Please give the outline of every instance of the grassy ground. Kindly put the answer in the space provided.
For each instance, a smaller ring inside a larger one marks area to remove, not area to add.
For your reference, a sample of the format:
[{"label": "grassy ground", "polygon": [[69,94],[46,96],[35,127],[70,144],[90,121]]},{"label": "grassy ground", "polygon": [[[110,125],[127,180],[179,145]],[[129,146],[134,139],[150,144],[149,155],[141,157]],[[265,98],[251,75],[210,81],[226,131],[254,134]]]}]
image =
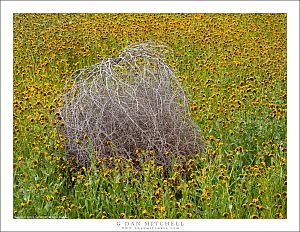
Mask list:
[{"label": "grassy ground", "polygon": [[[286,128],[287,118],[286,18],[286,14],[15,14],[14,19],[14,187],[14,217],[29,218],[50,217],[63,218],[286,218],[287,212]],[[113,161],[118,165],[113,169],[107,169],[103,160],[97,160],[98,169],[82,169],[75,173],[65,158],[63,143],[64,139],[57,134],[56,127],[60,122],[54,112],[58,107],[64,84],[73,71],[100,62],[102,58],[115,56],[129,44],[150,39],[166,42],[176,53],[168,61],[190,94],[191,109],[195,120],[201,128],[206,144],[206,151],[187,162],[184,166],[176,165],[168,178],[162,177],[163,168],[155,166],[151,160],[143,160],[143,151],[139,152],[143,170],[139,172],[135,171],[131,162],[114,157]],[[127,170],[120,175],[118,170],[123,167]]]}]

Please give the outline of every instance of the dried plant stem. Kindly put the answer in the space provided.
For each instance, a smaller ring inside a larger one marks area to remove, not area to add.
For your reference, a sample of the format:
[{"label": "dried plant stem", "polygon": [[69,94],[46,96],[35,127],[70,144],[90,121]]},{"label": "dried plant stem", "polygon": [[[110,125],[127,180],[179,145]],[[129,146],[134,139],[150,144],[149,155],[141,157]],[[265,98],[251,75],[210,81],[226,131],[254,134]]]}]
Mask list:
[{"label": "dried plant stem", "polygon": [[60,128],[60,132],[65,136],[67,152],[69,157],[74,156],[83,164],[90,164],[89,154],[95,153],[100,158],[118,155],[128,158],[132,158],[138,148],[155,151],[155,161],[159,164],[169,168],[171,164],[171,157],[166,155],[166,151],[173,154],[188,154],[192,155],[198,152],[203,148],[203,144],[198,127],[192,120],[190,115],[188,101],[185,91],[171,69],[165,62],[163,58],[166,52],[170,50],[166,45],[149,42],[133,44],[120,53],[115,59],[107,59],[102,62],[78,71],[72,75],[74,83],[63,96],[63,105],[60,110],[65,126]]}]

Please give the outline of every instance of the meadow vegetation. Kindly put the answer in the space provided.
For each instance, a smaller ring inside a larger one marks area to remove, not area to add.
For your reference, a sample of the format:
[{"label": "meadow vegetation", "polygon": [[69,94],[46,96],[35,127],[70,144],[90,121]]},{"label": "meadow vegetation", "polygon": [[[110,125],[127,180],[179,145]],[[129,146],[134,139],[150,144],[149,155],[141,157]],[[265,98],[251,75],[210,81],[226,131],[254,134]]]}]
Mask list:
[{"label": "meadow vegetation", "polygon": [[[14,218],[38,218],[42,217],[61,218],[215,218],[287,218],[287,59],[286,46],[287,14],[14,14],[14,38],[13,123],[14,145],[13,149],[14,193]],[[74,71],[95,64],[108,57],[114,57],[128,45],[147,40],[165,42],[175,53],[166,60],[189,95],[190,109],[194,121],[200,127],[206,150],[195,154],[185,154],[186,162],[177,162],[181,155],[172,155],[173,168],[164,175],[164,167],[154,162],[155,152],[136,148],[136,161],[117,156],[94,160],[91,166],[74,168],[73,161],[66,158],[65,139],[56,129],[64,124],[57,109],[62,107],[61,99],[66,82]],[[135,169],[136,162],[140,163],[141,169]],[[113,166],[109,168],[107,164],[112,162]]]}]

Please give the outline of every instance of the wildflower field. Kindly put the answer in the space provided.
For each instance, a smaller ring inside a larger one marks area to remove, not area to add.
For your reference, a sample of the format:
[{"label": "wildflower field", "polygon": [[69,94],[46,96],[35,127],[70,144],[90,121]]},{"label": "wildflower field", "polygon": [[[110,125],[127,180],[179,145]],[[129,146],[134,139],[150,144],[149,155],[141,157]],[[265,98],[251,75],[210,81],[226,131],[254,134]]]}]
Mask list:
[{"label": "wildflower field", "polygon": [[[287,218],[287,70],[287,14],[14,14],[14,73],[13,90],[14,178],[14,218],[157,218],[198,218],[231,218],[254,219]],[[148,40],[166,43],[174,52],[167,60],[188,94],[193,120],[199,125],[206,148],[183,163],[176,162],[175,154],[173,168],[164,176],[164,166],[156,165],[153,159],[144,159],[145,151],[137,148],[136,153],[141,169],[137,170],[134,162],[115,156],[109,160],[99,159],[89,168],[82,167],[75,170],[66,156],[64,144],[65,138],[58,133],[58,128],[64,125],[57,110],[62,104],[60,100],[66,82],[74,71],[95,64],[108,57],[114,57],[130,44]],[[107,161],[114,162],[113,169],[106,166]]]}]

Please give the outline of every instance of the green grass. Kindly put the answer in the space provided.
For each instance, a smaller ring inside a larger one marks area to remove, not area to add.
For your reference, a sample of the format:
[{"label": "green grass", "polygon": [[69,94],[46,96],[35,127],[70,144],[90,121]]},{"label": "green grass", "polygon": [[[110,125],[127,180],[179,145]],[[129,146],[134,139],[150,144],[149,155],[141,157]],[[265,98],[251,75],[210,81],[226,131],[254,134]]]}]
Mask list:
[{"label": "green grass", "polygon": [[[14,14],[14,21],[14,217],[23,218],[55,217],[78,218],[286,218],[287,212],[286,186],[287,182],[286,159],[287,135],[286,126],[287,122],[286,15],[280,14]],[[90,170],[81,169],[76,172],[72,171],[72,165],[67,161],[63,145],[64,138],[58,135],[56,128],[59,123],[55,110],[60,106],[59,99],[66,81],[75,70],[100,62],[104,57],[114,57],[129,44],[150,39],[165,42],[174,50],[174,55],[167,60],[190,95],[191,110],[195,120],[199,125],[206,143],[206,150],[183,166],[175,165],[168,178],[163,177],[161,168],[152,164],[151,160],[145,160],[141,151],[142,172],[137,172],[130,161],[113,158],[117,166],[113,169],[106,169],[105,161],[97,160]]]}]

